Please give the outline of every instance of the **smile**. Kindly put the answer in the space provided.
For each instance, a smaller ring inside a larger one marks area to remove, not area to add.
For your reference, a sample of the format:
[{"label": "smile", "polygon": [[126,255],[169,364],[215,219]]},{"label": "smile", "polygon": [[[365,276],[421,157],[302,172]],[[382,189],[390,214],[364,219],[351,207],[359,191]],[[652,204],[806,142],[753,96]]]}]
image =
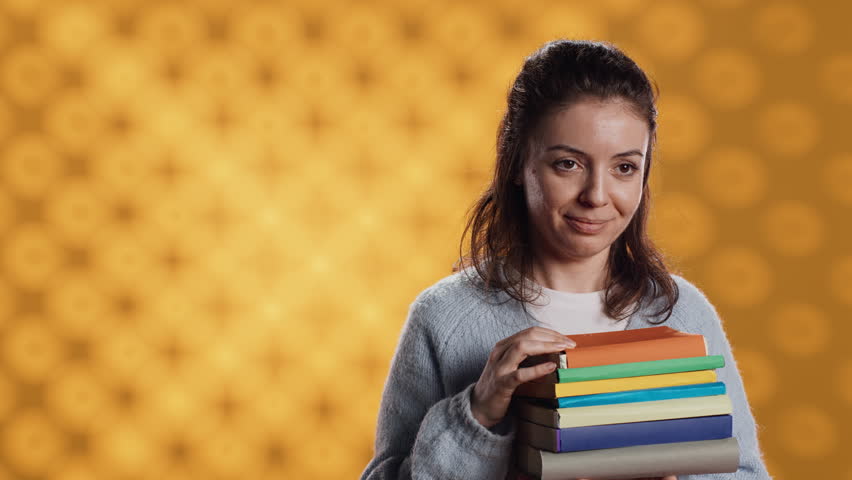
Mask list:
[{"label": "smile", "polygon": [[565,216],[566,221],[572,228],[580,233],[587,234],[595,234],[600,232],[604,229],[608,222],[606,222],[595,224],[583,222],[572,218],[567,216]]}]

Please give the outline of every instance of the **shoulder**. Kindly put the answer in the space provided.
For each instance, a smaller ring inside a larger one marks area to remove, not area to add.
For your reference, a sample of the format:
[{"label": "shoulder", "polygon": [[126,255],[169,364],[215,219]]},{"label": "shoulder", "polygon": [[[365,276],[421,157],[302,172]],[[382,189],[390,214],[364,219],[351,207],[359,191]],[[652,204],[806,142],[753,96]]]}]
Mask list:
[{"label": "shoulder", "polygon": [[708,307],[713,308],[706,294],[697,286],[684,277],[673,273],[669,276],[671,276],[678,288],[679,294],[678,303],[682,303],[684,305],[692,308],[699,307],[706,308]]},{"label": "shoulder", "polygon": [[451,302],[456,299],[462,298],[471,294],[472,285],[466,277],[465,271],[458,271],[439,279],[420,292],[415,299],[415,303],[426,303],[431,304]]},{"label": "shoulder", "polygon": [[462,319],[468,319],[481,315],[487,311],[486,292],[480,288],[481,282],[474,269],[470,268],[446,276],[437,280],[419,293],[411,304],[411,317],[419,326],[436,335],[443,337],[451,333],[457,326]]},{"label": "shoulder", "polygon": [[678,299],[674,307],[672,315],[681,328],[687,331],[707,332],[718,331],[721,326],[721,322],[718,312],[706,293],[701,288],[682,276],[675,274],[670,274],[678,288]]},{"label": "shoulder", "polygon": [[679,295],[678,301],[690,305],[709,304],[710,302],[703,290],[702,290],[696,285],[685,278],[672,272],[670,275],[677,286]]}]

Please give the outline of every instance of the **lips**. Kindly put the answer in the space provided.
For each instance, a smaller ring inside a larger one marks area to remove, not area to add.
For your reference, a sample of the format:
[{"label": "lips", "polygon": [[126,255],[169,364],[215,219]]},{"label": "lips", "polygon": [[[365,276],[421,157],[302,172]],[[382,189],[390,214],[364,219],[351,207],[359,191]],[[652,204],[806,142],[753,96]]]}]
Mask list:
[{"label": "lips", "polygon": [[595,234],[599,233],[603,231],[607,222],[605,221],[597,223],[592,223],[581,221],[569,216],[565,216],[567,223],[576,231],[582,234]]},{"label": "lips", "polygon": [[580,222],[592,225],[599,225],[607,222],[607,220],[595,220],[576,217],[566,216],[566,218],[579,222]]}]

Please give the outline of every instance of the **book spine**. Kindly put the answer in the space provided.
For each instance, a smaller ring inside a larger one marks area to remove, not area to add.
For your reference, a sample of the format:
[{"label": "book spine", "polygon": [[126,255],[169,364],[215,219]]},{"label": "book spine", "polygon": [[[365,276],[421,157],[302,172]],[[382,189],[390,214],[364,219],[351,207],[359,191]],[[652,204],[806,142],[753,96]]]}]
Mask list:
[{"label": "book spine", "polygon": [[[672,399],[630,404],[611,405],[569,408],[536,412],[525,410],[519,412],[521,416],[528,415],[537,418],[526,418],[542,425],[564,428],[661,420],[722,415],[731,414],[733,409],[730,399],[727,395],[719,395],[684,399]],[[555,410],[559,416],[553,421],[543,414]]]},{"label": "book spine", "polygon": [[550,378],[557,380],[557,383],[563,383],[604,379],[630,377],[712,369],[724,367],[724,357],[720,355],[695,357],[625,363],[620,364],[558,369]]},{"label": "book spine", "polygon": [[667,374],[599,380],[595,380],[584,382],[562,383],[553,385],[553,391],[556,397],[602,393],[682,385],[715,382],[717,378],[715,370],[702,370],[700,371],[673,373]]},{"label": "book spine", "polygon": [[[732,436],[732,415],[727,415],[714,416],[655,421],[556,429],[557,439],[557,452],[579,451],[653,444],[684,442],[727,438]],[[539,425],[538,428],[548,428]]]},{"label": "book spine", "polygon": [[681,336],[659,338],[627,343],[586,347],[570,349],[565,352],[568,368],[587,367],[594,366],[689,357],[707,356],[707,347],[702,335],[688,335]]},{"label": "book spine", "polygon": [[626,391],[556,398],[550,405],[560,408],[580,407],[589,406],[641,402],[659,400],[717,395],[726,394],[726,385],[722,382],[714,382],[667,387],[631,390]]},{"label": "book spine", "polygon": [[529,472],[530,477],[545,480],[559,480],[567,478],[657,478],[668,475],[696,475],[737,472],[739,464],[739,446],[735,437],[723,439],[636,446],[574,452],[554,453],[543,451],[524,445],[520,446],[516,470]]}]

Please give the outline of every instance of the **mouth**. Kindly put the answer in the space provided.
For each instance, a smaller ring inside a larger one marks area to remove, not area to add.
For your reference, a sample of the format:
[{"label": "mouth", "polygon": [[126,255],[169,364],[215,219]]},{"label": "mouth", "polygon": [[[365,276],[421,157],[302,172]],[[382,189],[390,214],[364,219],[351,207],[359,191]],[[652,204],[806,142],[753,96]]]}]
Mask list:
[{"label": "mouth", "polygon": [[580,233],[589,234],[593,234],[598,233],[603,230],[606,225],[609,221],[591,222],[587,222],[579,220],[569,216],[565,216],[566,221],[572,228]]},{"label": "mouth", "polygon": [[568,215],[564,216],[568,219],[590,225],[598,225],[603,224],[608,222],[608,220],[588,220],[575,217],[567,216]]}]

